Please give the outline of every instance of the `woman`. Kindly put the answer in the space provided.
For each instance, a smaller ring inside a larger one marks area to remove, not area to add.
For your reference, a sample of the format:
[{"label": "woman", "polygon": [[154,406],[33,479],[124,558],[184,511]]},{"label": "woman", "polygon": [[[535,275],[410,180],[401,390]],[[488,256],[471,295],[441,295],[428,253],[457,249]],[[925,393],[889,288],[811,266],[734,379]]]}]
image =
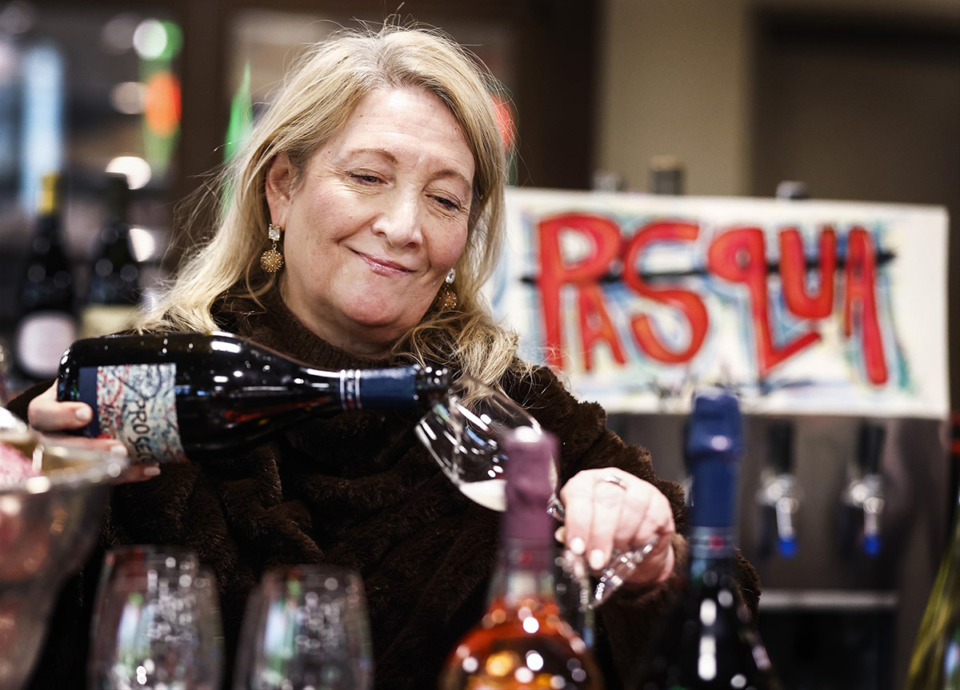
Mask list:
[{"label": "woman", "polygon": [[[139,325],[148,331],[227,329],[325,369],[373,367],[413,361],[440,363],[504,390],[560,437],[566,546],[598,570],[616,549],[628,549],[660,536],[657,547],[599,614],[598,651],[610,687],[617,687],[651,633],[679,569],[676,517],[682,513],[682,491],[656,478],[646,451],[625,445],[605,428],[602,409],[576,402],[550,371],[519,361],[514,336],[498,327],[482,304],[479,289],[493,269],[502,240],[506,157],[489,96],[495,84],[457,45],[428,31],[388,28],[378,33],[346,33],[318,46],[293,73],[225,177],[226,203],[212,239],[186,264],[162,304]],[[378,688],[432,688],[450,644],[480,618],[497,549],[497,515],[458,495],[413,435],[415,419],[369,411],[300,426],[237,458],[166,465],[156,478],[116,488],[101,545],[129,542],[177,543],[193,548],[215,569],[221,589],[230,665],[245,598],[266,568],[282,563],[334,562],[362,572],[370,609]],[[62,637],[82,616],[75,591],[67,591],[40,670],[82,664],[83,646]],[[90,411],[80,403],[56,403],[52,389],[29,403],[29,422],[41,430],[82,427]],[[757,596],[754,572],[744,562],[740,574],[746,600],[755,609]]]}]

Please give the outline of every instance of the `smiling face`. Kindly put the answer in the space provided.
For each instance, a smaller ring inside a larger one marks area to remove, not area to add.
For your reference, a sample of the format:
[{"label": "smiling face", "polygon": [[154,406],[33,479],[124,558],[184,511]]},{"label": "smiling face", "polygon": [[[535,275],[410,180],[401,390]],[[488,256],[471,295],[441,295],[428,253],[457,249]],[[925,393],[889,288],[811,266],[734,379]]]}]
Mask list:
[{"label": "smiling face", "polygon": [[364,96],[341,131],[308,159],[299,180],[287,155],[277,156],[267,173],[266,192],[272,221],[284,228],[283,245],[285,264],[281,278],[281,292],[288,307],[309,329],[332,344],[358,355],[383,356],[395,341],[422,319],[446,276],[461,255],[466,244],[475,165],[473,155],[452,113],[437,97],[420,88],[381,89]]}]

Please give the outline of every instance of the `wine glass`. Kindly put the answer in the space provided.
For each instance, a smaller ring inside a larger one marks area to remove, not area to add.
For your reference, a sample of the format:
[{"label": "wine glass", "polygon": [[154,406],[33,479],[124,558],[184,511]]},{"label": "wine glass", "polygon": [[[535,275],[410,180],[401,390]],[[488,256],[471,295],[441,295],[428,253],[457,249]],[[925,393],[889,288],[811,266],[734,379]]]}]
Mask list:
[{"label": "wine glass", "polygon": [[89,671],[90,687],[114,690],[140,689],[147,690],[219,690],[222,676],[222,634],[216,582],[209,570],[201,566],[195,554],[175,547],[132,546],[111,550],[106,556],[95,603]]},{"label": "wine glass", "polygon": [[243,623],[234,678],[234,690],[371,690],[373,683],[373,664],[368,619],[362,582],[357,573],[333,566],[299,565],[274,568],[267,572],[248,600]]},{"label": "wine glass", "polygon": [[[465,496],[485,507],[502,512],[506,509],[504,469],[507,458],[501,443],[504,436],[513,429],[528,427],[541,434],[542,427],[526,410],[506,395],[465,375],[452,385],[446,395],[438,399],[420,421],[416,429],[418,437],[448,477]],[[606,601],[655,546],[658,540],[654,538],[640,549],[624,552],[615,552],[606,566],[597,576],[597,582],[590,592],[589,571],[582,557],[565,551],[562,561],[565,571],[583,588],[578,607],[591,610]],[[564,508],[557,494],[559,479],[555,464],[551,473],[553,493],[547,511],[559,521],[564,520]]]},{"label": "wine glass", "polygon": [[[521,407],[505,395],[467,377],[463,377],[451,386],[446,396],[439,398],[420,421],[417,428],[418,437],[448,477],[465,496],[485,507],[502,512],[506,509],[504,469],[507,457],[501,445],[502,438],[513,429],[528,427],[539,433],[541,428],[538,422]],[[557,482],[556,467],[551,474],[555,491]]]}]

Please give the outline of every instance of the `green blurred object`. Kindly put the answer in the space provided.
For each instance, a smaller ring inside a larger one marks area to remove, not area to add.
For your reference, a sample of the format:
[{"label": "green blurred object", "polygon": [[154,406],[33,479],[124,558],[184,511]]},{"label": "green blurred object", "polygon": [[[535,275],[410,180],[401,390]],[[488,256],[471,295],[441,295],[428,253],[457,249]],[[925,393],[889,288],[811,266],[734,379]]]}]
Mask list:
[{"label": "green blurred object", "polygon": [[224,159],[227,163],[232,159],[237,149],[242,145],[252,126],[253,116],[252,100],[250,89],[250,65],[247,61],[241,83],[233,97],[231,105],[229,122],[226,134],[224,152]]},{"label": "green blurred object", "polygon": [[950,544],[942,560],[932,588],[914,645],[909,665],[906,690],[960,690],[960,515],[956,515]]}]

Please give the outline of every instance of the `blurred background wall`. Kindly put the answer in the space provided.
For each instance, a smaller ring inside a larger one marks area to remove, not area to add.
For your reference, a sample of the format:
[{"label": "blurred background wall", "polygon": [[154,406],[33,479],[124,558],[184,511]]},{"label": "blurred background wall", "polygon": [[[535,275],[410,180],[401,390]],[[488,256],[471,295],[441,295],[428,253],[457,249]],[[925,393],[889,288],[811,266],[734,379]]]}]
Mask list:
[{"label": "blurred background wall", "polygon": [[[813,198],[938,204],[960,218],[960,3],[955,0],[665,0],[409,0],[394,7],[379,0],[181,0],[121,2],[98,0],[78,5],[60,0],[0,0],[0,36],[9,48],[50,40],[63,50],[67,92],[64,165],[73,182],[67,229],[69,247],[80,265],[89,257],[97,223],[96,177],[110,158],[144,149],[142,117],[118,114],[110,100],[115,85],[143,77],[144,63],[102,37],[108,23],[117,29],[155,15],[179,26],[181,44],[169,63],[181,86],[181,115],[167,170],[135,193],[131,212],[162,249],[175,234],[174,205],[196,190],[206,173],[221,163],[231,99],[249,62],[254,103],[262,102],[303,46],[356,19],[378,22],[391,12],[442,27],[475,50],[507,84],[520,135],[516,182],[528,186],[586,189],[599,181],[638,191],[648,190],[651,161],[657,156],[673,156],[683,167],[686,194],[772,196],[779,180],[802,180]],[[15,269],[24,249],[33,206],[18,191],[21,183],[0,171],[0,249],[0,333],[1,337],[15,321]],[[960,272],[950,274],[951,316],[958,310]],[[181,242],[165,253],[168,266],[176,262]],[[0,168],[15,158],[8,146]],[[956,380],[951,389],[956,406],[960,393]],[[950,318],[955,341],[960,318]],[[958,250],[952,242],[950,264]],[[951,369],[960,370],[956,354]]]},{"label": "blurred background wall", "polygon": [[[781,180],[803,181],[811,198],[938,205],[948,209],[954,228],[960,227],[960,0],[405,0],[86,0],[0,0],[0,343],[9,342],[20,318],[19,287],[36,218],[37,173],[56,166],[66,177],[63,229],[81,303],[104,220],[105,170],[120,168],[132,182],[129,217],[143,284],[149,288],[164,279],[192,238],[184,236],[176,212],[181,203],[202,188],[224,159],[232,103],[250,102],[254,115],[268,102],[285,71],[307,45],[359,20],[381,22],[391,13],[443,28],[487,63],[507,88],[504,109],[515,121],[519,135],[514,180],[520,186],[572,189],[609,188],[648,192],[652,164],[667,157],[683,170],[683,194],[702,196],[773,197]],[[940,427],[900,419],[891,426],[895,444],[883,464],[893,478],[919,471],[925,479],[890,487],[908,497],[921,515],[923,538],[910,540],[892,558],[915,573],[914,580],[873,586],[854,569],[837,575],[871,589],[847,601],[845,619],[772,611],[766,620],[783,621],[770,638],[835,641],[827,633],[848,635],[837,647],[840,667],[853,674],[860,664],[884,678],[841,687],[897,687],[949,522],[954,487]],[[798,468],[823,504],[833,499],[824,476],[841,488],[854,450],[858,419],[805,419],[799,428]],[[610,420],[624,437],[654,449],[662,474],[680,479],[684,470],[677,450],[682,419]],[[949,243],[949,341],[960,342],[960,244]],[[773,600],[780,575],[789,605],[798,568],[771,561],[767,601]],[[756,442],[747,481],[757,482],[767,420],[752,420]],[[960,408],[960,346],[950,356],[952,408]],[[830,573],[835,564],[807,563],[816,574]],[[807,510],[812,520],[830,521],[825,511]],[[821,654],[808,645],[791,653]]]}]

